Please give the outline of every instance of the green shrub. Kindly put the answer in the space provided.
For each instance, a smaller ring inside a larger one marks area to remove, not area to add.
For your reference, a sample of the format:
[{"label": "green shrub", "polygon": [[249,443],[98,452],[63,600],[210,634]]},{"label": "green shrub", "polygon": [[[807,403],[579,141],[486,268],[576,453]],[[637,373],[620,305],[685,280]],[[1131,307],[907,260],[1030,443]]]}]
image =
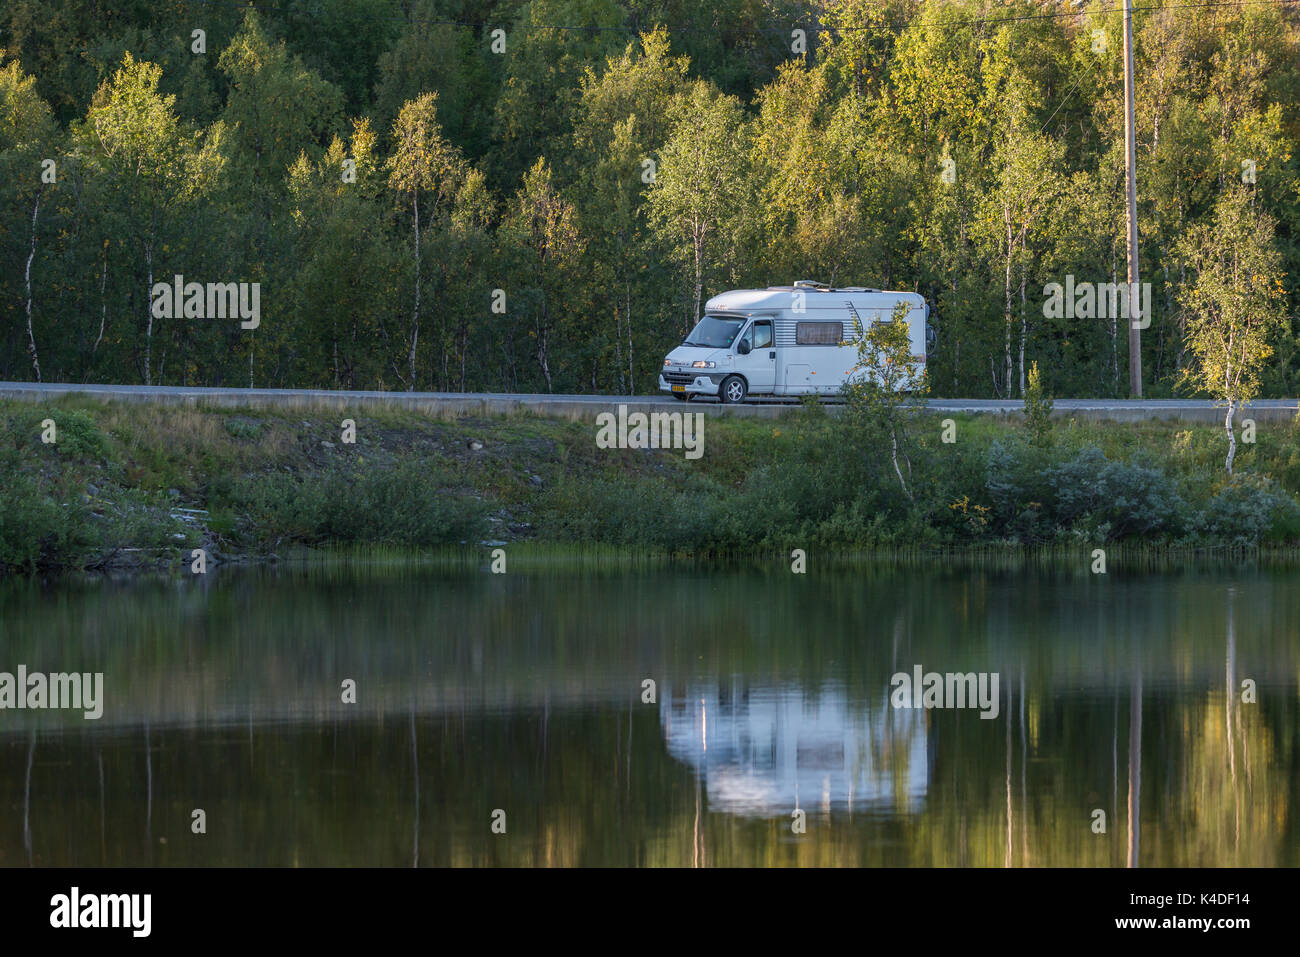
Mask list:
[{"label": "green shrub", "polygon": [[1187,505],[1167,477],[1159,470],[1134,463],[1108,461],[1096,447],[1086,447],[1071,460],[1046,471],[1047,486],[1052,490],[1051,517],[1060,529],[1067,530],[1084,522],[1104,530],[1103,537],[1109,540],[1178,533],[1185,519]]},{"label": "green shrub", "polygon": [[1050,417],[1054,404],[1043,388],[1037,362],[1034,362],[1028,372],[1028,380],[1023,402],[1026,426],[1030,433],[1033,444],[1049,449],[1053,443],[1052,423]]},{"label": "green shrub", "polygon": [[224,420],[224,427],[228,434],[235,438],[253,440],[261,436],[263,428],[262,423],[244,418],[230,417]]},{"label": "green shrub", "polygon": [[537,518],[542,533],[564,541],[587,544],[618,544],[670,550],[695,550],[721,547],[728,536],[718,534],[724,525],[721,514],[721,495],[716,486],[706,480],[694,480],[679,492],[664,483],[645,482],[634,485],[628,481],[598,477],[590,480],[572,480],[559,484],[543,498]]},{"label": "green shrub", "polygon": [[436,473],[422,462],[404,461],[393,469],[331,473],[325,483],[320,533],[328,541],[342,543],[371,543],[412,546],[435,546],[475,541],[483,534],[487,507],[475,498],[445,490]]},{"label": "green shrub", "polygon": [[1177,535],[1185,525],[1188,508],[1171,479],[1159,470],[1134,463],[1110,461],[1097,447],[1087,446],[1070,459],[1053,463],[1042,449],[1025,443],[995,441],[988,454],[986,490],[994,504],[993,527],[1009,538],[1032,544],[1055,540],[1072,532],[1085,531],[1105,540]]},{"label": "green shrub", "polygon": [[286,473],[271,473],[228,484],[222,482],[212,488],[209,494],[209,510],[227,510],[246,517],[241,537],[251,544],[272,547],[282,542],[314,542],[318,537],[324,505],[324,498],[319,482],[304,481]]},{"label": "green shrub", "polygon": [[83,460],[104,461],[110,458],[110,449],[107,439],[99,429],[95,421],[88,413],[78,410],[61,410],[50,414],[57,427],[57,448],[62,455]]},{"label": "green shrub", "polygon": [[1293,497],[1270,480],[1238,476],[1232,483],[1221,490],[1202,507],[1192,527],[1192,536],[1198,544],[1211,542],[1235,546],[1253,546],[1265,541],[1293,540],[1300,536],[1300,510]]},{"label": "green shrub", "polygon": [[[83,410],[25,407],[15,410],[0,421],[0,427],[12,441],[12,448],[47,449],[65,458],[99,462],[110,461],[112,452],[108,438],[102,433],[92,415]],[[43,422],[48,419],[55,423],[55,442],[48,444],[42,442]]]},{"label": "green shrub", "polygon": [[343,468],[301,479],[286,473],[274,473],[233,483],[214,507],[248,516],[242,537],[266,548],[282,543],[390,544],[421,547],[453,544],[476,539],[482,532],[487,507],[473,498],[440,489],[439,476],[425,462],[405,461],[391,469],[375,470]]},{"label": "green shrub", "polygon": [[0,499],[0,569],[19,569],[33,571],[51,551],[51,547],[66,537],[68,531],[59,508],[38,486],[30,475],[11,472],[7,477],[5,493]]},{"label": "green shrub", "polygon": [[22,453],[14,449],[0,450],[0,475],[4,476],[4,492],[0,497],[0,571],[13,570],[34,571],[39,568],[73,566],[79,564],[99,540],[98,531],[74,483],[56,478],[45,478],[22,461]]}]

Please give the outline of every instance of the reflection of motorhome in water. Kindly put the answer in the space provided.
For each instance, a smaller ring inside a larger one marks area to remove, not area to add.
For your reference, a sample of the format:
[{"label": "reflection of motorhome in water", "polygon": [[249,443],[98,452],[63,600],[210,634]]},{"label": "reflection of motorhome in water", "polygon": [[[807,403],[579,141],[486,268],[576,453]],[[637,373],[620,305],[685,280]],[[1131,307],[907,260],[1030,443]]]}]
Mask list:
[{"label": "reflection of motorhome in water", "polygon": [[842,687],[828,686],[812,693],[796,686],[752,687],[738,680],[726,685],[692,684],[682,687],[663,686],[659,716],[670,755],[695,769],[706,786],[710,808],[742,816],[769,817],[787,815],[798,806],[810,811],[870,810],[917,811],[927,792],[929,775],[926,724],[922,712],[892,709],[886,697],[860,708],[850,702]]},{"label": "reflection of motorhome in water", "polygon": [[749,395],[795,396],[808,394],[835,395],[853,375],[857,362],[856,327],[890,320],[898,303],[906,304],[912,353],[922,365],[926,360],[927,304],[918,293],[884,291],[859,287],[837,288],[802,280],[792,285],[756,290],[732,290],[707,301],[703,316],[686,339],[665,358],[659,382],[659,389],[685,401],[698,395],[716,396],[726,403],[742,402]]}]

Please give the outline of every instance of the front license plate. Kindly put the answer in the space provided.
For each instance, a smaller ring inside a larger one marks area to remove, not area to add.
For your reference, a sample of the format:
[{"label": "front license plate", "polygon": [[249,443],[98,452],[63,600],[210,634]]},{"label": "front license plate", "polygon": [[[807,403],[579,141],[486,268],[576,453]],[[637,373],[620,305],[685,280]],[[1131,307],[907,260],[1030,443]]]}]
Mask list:
[{"label": "front license plate", "polygon": [[671,387],[673,392],[678,393],[685,393],[685,385],[674,385]]}]

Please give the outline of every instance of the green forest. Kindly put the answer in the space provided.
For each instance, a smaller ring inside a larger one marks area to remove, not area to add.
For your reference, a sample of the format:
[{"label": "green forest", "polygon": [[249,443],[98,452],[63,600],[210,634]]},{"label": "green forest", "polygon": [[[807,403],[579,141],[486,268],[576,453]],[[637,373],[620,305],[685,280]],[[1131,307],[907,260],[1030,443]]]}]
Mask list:
[{"label": "green forest", "polygon": [[[687,333],[711,294],[802,279],[922,292],[931,306],[930,389],[935,395],[1020,398],[1034,363],[1055,396],[1127,396],[1128,342],[1125,321],[1045,309],[1048,284],[1123,282],[1126,267],[1122,15],[1115,2],[948,0],[300,0],[6,0],[0,22],[0,379],[181,385],[631,394],[653,392],[663,355]],[[1300,4],[1277,1],[1146,5],[1133,17],[1141,281],[1150,283],[1150,326],[1141,335],[1147,396],[1196,395],[1196,343],[1214,317],[1248,314],[1261,396],[1300,392],[1300,353],[1292,323],[1300,277]],[[259,320],[157,314],[155,283],[258,284]]]}]

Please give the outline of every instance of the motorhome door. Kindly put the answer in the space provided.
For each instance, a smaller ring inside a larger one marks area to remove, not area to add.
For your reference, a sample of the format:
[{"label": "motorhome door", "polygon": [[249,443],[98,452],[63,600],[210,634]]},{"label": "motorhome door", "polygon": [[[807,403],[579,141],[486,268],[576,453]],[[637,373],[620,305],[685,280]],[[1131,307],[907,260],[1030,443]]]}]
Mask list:
[{"label": "motorhome door", "polygon": [[735,370],[744,376],[748,383],[748,392],[753,393],[772,393],[776,378],[776,350],[773,332],[773,322],[769,319],[756,319],[743,332],[736,346]]}]

